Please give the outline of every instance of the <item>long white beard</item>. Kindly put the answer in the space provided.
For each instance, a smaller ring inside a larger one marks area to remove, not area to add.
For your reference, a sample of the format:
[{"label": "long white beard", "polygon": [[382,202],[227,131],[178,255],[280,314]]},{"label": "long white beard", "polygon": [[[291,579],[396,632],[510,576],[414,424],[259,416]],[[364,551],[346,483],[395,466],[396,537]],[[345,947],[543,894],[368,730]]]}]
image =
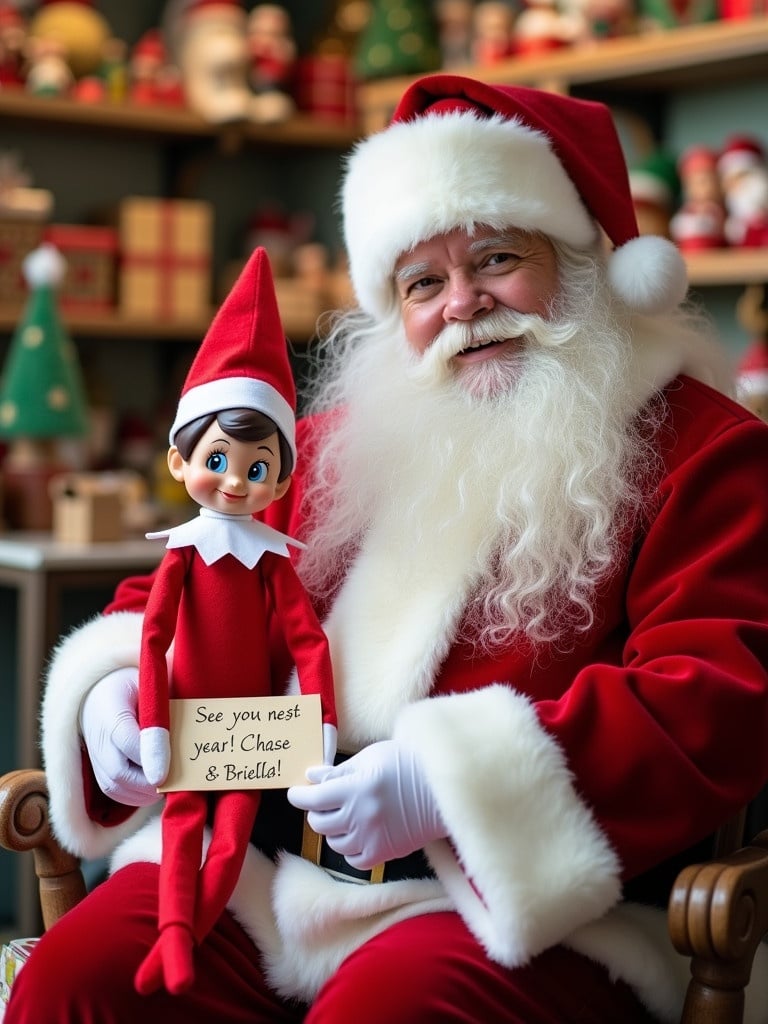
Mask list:
[{"label": "long white beard", "polygon": [[580,312],[549,321],[533,317],[486,318],[489,339],[527,335],[523,351],[506,359],[479,362],[460,371],[451,358],[469,342],[465,331],[451,327],[438,337],[422,359],[411,352],[400,328],[389,327],[339,355],[323,391],[324,399],[345,405],[346,412],[324,439],[309,496],[314,515],[300,569],[307,586],[320,594],[341,581],[356,554],[374,533],[403,596],[443,586],[454,610],[443,628],[489,647],[522,632],[529,640],[571,642],[573,630],[590,627],[596,586],[617,567],[619,533],[641,506],[650,458],[646,432],[638,431],[626,384],[632,356],[628,335],[612,314],[609,300],[597,291],[590,302],[582,295],[569,305]]}]

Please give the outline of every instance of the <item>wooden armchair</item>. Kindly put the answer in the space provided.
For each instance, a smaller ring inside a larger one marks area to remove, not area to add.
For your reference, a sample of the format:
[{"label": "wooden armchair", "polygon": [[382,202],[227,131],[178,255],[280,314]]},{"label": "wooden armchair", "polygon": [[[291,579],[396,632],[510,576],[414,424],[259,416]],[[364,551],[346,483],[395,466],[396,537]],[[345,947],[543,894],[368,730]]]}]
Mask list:
[{"label": "wooden armchair", "polygon": [[[678,951],[691,958],[691,976],[681,1024],[742,1024],[745,988],[758,944],[768,932],[768,829],[757,836],[752,843],[707,864],[689,866],[680,873],[671,894],[668,917],[671,940]],[[43,923],[46,930],[84,896],[86,889],[77,859],[62,850],[50,831],[47,784],[43,770],[18,770],[0,777],[0,845],[12,851],[33,853],[40,894]]]}]

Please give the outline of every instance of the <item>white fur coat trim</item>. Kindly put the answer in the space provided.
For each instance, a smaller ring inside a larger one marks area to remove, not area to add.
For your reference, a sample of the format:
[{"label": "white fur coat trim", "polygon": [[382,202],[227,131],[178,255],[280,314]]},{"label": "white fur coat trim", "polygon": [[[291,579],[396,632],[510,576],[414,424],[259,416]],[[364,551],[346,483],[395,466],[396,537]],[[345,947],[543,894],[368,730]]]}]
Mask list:
[{"label": "white fur coat trim", "polygon": [[[666,911],[657,908],[622,902],[602,918],[583,926],[566,939],[564,944],[593,960],[606,966],[612,978],[621,978],[635,990],[644,1004],[666,1024],[676,1024],[680,1020],[687,987],[691,977],[689,959],[678,954],[670,943]],[[768,946],[764,943],[757,950],[750,982],[746,990],[744,1024],[768,1024]]]},{"label": "white fur coat trim", "polygon": [[620,899],[620,865],[615,852],[576,790],[562,750],[541,725],[529,700],[500,683],[480,690],[429,699],[405,708],[397,723],[394,736],[418,752],[452,840],[428,845],[427,854],[461,915],[492,958],[509,966],[520,966],[579,926],[600,916]]},{"label": "white fur coat trim", "polygon": [[[272,987],[286,997],[310,1001],[343,961],[360,944],[392,924],[411,916],[453,909],[452,904],[437,881],[413,881],[364,887],[337,881],[305,860],[285,853],[277,866],[250,847],[237,885],[227,906],[260,951]],[[563,940],[565,945],[607,967],[612,978],[621,978],[634,988],[643,1002],[666,1024],[677,1024],[690,975],[688,960],[674,952],[668,937],[666,914],[661,909],[621,903],[600,918],[581,926]],[[111,868],[113,872],[135,861],[160,862],[160,818],[156,815],[134,836],[124,841],[113,854]],[[768,946],[759,948],[746,998],[745,1024],[768,1024]]]},{"label": "white fur coat trim", "polygon": [[41,713],[44,764],[50,793],[50,813],[54,831],[65,847],[78,856],[93,859],[105,856],[147,816],[147,810],[140,811],[121,825],[107,828],[89,819],[84,800],[78,719],[81,702],[92,686],[108,673],[116,669],[137,665],[143,616],[135,613],[121,612],[92,619],[61,640],[53,654],[48,672]]}]

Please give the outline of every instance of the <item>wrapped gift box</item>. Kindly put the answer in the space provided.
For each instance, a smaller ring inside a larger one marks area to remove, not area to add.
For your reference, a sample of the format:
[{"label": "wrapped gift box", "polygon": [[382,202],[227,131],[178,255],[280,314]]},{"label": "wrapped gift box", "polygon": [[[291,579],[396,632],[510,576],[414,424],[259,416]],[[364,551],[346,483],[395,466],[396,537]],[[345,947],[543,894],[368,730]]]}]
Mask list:
[{"label": "wrapped gift box", "polygon": [[44,238],[58,248],[67,261],[67,270],[59,294],[59,301],[62,309],[103,311],[115,305],[115,280],[118,237],[116,230],[108,227],[54,224],[46,229]]},{"label": "wrapped gift box", "polygon": [[84,544],[120,540],[123,536],[122,501],[120,478],[114,474],[82,473],[60,474],[50,481],[50,492],[53,509],[53,534],[56,539],[68,543]]},{"label": "wrapped gift box", "polygon": [[121,311],[128,316],[158,320],[187,320],[210,314],[213,210],[209,202],[194,200],[165,200],[142,197],[128,197],[121,202],[118,215],[120,262],[118,281],[118,300]]},{"label": "wrapped gift box", "polygon": [[5,1007],[9,999],[11,986],[15,978],[28,958],[33,947],[38,940],[37,938],[13,939],[1,947],[0,954],[0,1021],[4,1013]]}]

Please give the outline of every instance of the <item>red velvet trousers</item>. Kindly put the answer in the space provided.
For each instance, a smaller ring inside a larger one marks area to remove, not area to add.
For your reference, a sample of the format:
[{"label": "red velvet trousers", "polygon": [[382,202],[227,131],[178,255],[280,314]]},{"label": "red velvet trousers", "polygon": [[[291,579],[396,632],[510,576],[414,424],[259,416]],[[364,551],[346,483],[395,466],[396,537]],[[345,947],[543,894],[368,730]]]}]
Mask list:
[{"label": "red velvet trousers", "polygon": [[4,1024],[197,1024],[281,1024],[285,1022],[313,1024],[438,1024],[648,1024],[653,1020],[625,984],[611,982],[604,968],[562,947],[552,948],[524,968],[512,971],[490,962],[456,913],[442,913],[418,917],[397,924],[361,947],[343,963],[310,1007],[282,1000],[268,988],[252,943],[232,917],[226,912],[197,952],[195,986],[180,997],[163,992],[143,998],[133,990],[133,974],[157,936],[158,867],[150,864],[135,864],[122,869],[101,885],[43,937],[14,984]]}]

